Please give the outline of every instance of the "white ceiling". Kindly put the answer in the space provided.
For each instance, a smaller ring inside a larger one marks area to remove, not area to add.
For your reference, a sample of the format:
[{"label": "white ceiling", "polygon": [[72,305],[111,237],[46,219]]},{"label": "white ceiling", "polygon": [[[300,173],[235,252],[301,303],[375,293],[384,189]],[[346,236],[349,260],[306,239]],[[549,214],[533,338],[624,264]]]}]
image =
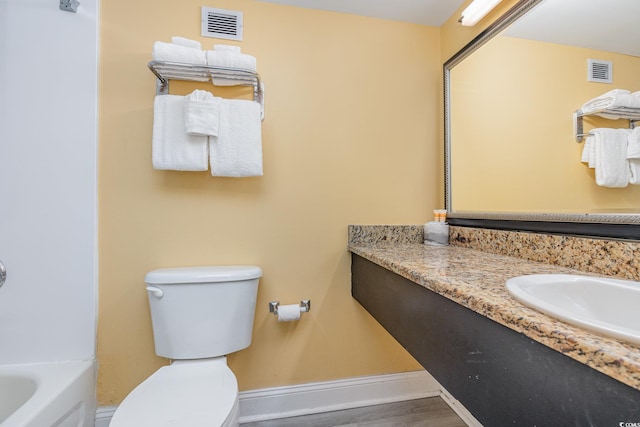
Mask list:
[{"label": "white ceiling", "polygon": [[406,22],[439,27],[463,4],[465,0],[258,0],[272,3],[314,9],[339,12],[358,15]]},{"label": "white ceiling", "polygon": [[534,40],[620,53],[636,56],[640,56],[640,0],[571,0],[545,0],[538,5],[505,31],[505,35]]},{"label": "white ceiling", "polygon": [[[640,0],[544,0],[504,33],[516,37],[640,56]],[[272,3],[319,10],[332,11],[439,27],[463,4],[465,0],[257,0]]]}]

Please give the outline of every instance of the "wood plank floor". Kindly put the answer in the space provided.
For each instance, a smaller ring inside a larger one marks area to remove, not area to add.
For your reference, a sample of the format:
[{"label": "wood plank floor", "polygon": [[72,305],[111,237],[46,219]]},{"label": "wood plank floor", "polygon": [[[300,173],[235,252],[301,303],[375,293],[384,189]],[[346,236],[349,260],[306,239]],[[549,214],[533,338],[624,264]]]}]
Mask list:
[{"label": "wood plank floor", "polygon": [[455,427],[468,427],[449,406],[439,397],[433,397],[408,401],[364,407],[318,414],[241,424],[241,427],[363,427]]}]

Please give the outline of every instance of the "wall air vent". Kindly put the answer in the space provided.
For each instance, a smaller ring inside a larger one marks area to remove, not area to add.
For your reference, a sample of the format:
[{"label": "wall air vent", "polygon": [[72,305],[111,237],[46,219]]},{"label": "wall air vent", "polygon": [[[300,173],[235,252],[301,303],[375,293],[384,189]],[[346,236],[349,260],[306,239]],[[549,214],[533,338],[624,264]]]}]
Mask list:
[{"label": "wall air vent", "polygon": [[201,30],[201,35],[205,37],[209,37],[241,41],[243,37],[243,12],[213,8],[202,7]]},{"label": "wall air vent", "polygon": [[588,82],[608,83],[612,83],[612,61],[588,59]]}]

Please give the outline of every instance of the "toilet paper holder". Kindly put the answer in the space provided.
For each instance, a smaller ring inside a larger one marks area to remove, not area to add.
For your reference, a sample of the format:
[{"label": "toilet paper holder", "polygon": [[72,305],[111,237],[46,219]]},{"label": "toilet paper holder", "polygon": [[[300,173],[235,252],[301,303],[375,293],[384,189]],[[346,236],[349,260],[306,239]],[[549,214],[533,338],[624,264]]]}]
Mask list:
[{"label": "toilet paper holder", "polygon": [[[311,311],[310,310],[311,304],[310,300],[301,300],[299,305],[300,307],[300,312],[302,313]],[[278,308],[281,302],[277,301],[272,301],[270,302],[269,303],[269,312],[275,315],[278,315]]]}]

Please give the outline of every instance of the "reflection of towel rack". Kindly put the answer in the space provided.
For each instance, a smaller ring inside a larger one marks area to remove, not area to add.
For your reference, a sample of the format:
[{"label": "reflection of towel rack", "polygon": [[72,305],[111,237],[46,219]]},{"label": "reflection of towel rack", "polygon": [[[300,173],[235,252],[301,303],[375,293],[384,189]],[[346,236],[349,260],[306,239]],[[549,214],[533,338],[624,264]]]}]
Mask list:
[{"label": "reflection of towel rack", "polygon": [[576,110],[573,115],[574,132],[576,141],[578,143],[582,142],[584,137],[591,135],[588,133],[584,133],[583,122],[583,116],[595,115],[607,118],[615,117],[615,119],[625,119],[629,120],[630,128],[634,128],[636,125],[636,121],[640,120],[640,108],[622,107],[618,107],[616,108],[611,108],[599,110],[587,113],[584,113],[580,110]]},{"label": "reflection of towel rack", "polygon": [[235,68],[229,68],[213,66],[189,64],[163,61],[152,61],[147,65],[157,78],[156,95],[169,94],[169,79],[206,82],[213,82],[213,78],[230,79],[237,81],[237,85],[246,86],[253,86],[253,95],[254,101],[259,103],[261,107],[261,118],[264,119],[264,87],[259,75],[254,71]]}]

